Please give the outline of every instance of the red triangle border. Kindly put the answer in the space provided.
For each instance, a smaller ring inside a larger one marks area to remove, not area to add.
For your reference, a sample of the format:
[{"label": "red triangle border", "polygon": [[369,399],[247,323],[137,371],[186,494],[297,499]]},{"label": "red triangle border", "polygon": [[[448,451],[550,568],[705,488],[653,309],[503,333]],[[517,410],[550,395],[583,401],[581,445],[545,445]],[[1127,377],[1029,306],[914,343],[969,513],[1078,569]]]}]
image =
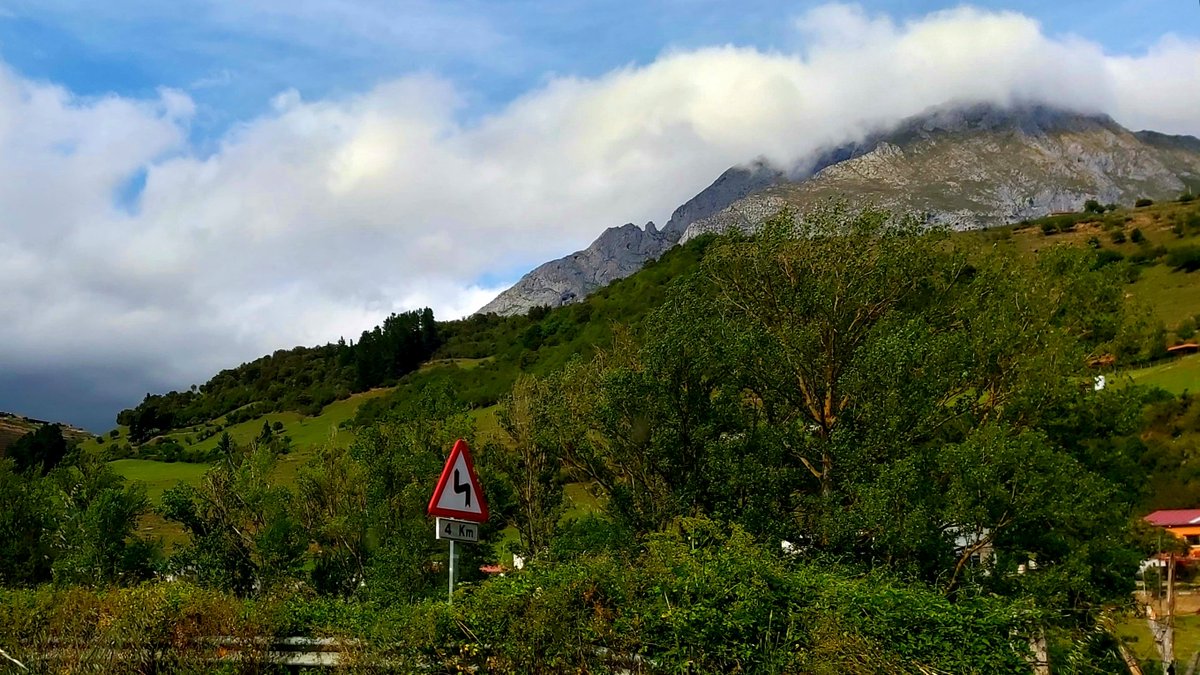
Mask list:
[{"label": "red triangle border", "polygon": [[[451,518],[483,523],[488,519],[489,515],[488,505],[479,480],[475,471],[472,457],[467,443],[462,439],[458,439],[455,443],[444,467],[428,506],[427,515]],[[478,497],[480,508],[480,513],[474,513],[440,508],[436,506],[450,480],[453,468],[457,458],[460,454],[464,457],[469,480]]]}]

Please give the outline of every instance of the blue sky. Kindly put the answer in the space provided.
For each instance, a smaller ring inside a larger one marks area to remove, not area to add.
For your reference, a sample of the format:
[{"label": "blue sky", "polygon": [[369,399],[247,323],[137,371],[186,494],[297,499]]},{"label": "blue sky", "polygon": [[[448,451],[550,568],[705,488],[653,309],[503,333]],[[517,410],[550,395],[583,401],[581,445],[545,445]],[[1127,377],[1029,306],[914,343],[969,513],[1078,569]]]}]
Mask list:
[{"label": "blue sky", "polygon": [[[666,50],[721,44],[750,45],[766,50],[792,50],[798,46],[788,18],[821,3],[795,2],[680,0],[661,2],[389,2],[259,2],[93,2],[50,0],[0,2],[0,57],[27,77],[56,82],[81,95],[118,94],[145,98],[164,85],[189,92],[200,108],[191,130],[198,141],[212,140],[236,122],[263,114],[275,94],[294,87],[306,100],[344,96],[414,71],[432,71],[459,84],[471,96],[461,116],[485,115],[552,75],[593,77],[623,65],[648,63]],[[1114,53],[1138,53],[1170,32],[1185,37],[1200,37],[1200,4],[1178,0],[1127,0],[1123,2],[1024,2],[973,2],[973,6],[1016,11],[1039,20],[1049,35],[1079,35]],[[895,1],[865,4],[902,21],[956,6],[960,3]]]},{"label": "blue sky", "polygon": [[672,211],[731,166],[762,156],[784,167],[934,106],[954,102],[1032,101],[1110,115],[1129,128],[1200,135],[1200,6],[1194,1],[973,3],[890,2],[865,4],[675,1],[655,2],[422,2],[313,0],[201,2],[0,0],[0,317],[0,409],[106,429],[120,407],[136,404],[144,394],[201,384],[217,371],[281,348],[352,338],[393,312],[431,305],[440,319],[472,313],[535,265],[585,247],[606,227],[666,221]]}]

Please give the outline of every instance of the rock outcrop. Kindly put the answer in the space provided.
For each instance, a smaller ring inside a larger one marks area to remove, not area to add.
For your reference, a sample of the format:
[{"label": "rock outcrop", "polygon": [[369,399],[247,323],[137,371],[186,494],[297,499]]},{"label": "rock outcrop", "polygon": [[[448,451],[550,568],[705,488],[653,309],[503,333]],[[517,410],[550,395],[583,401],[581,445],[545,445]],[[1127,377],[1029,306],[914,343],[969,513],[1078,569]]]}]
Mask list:
[{"label": "rock outcrop", "polygon": [[987,227],[1081,208],[1086,200],[1131,205],[1137,198],[1170,199],[1189,189],[1200,190],[1200,139],[1126,130],[1107,116],[1076,113],[1038,105],[1014,106],[971,105],[939,107],[855,142],[821,152],[786,170],[759,160],[726,171],[708,187],[677,209],[660,232],[650,223],[643,229],[630,224],[607,230],[589,248],[538,267],[479,311],[513,315],[538,305],[560,306],[581,299],[593,290],[632,273],[674,245],[704,233],[740,228],[747,231],[786,206],[800,211],[825,199],[843,199],[923,216],[926,221],[960,228]]},{"label": "rock outcrop", "polygon": [[692,223],[679,240],[735,228],[747,229],[786,206],[801,210],[824,199],[839,198],[922,215],[929,221],[959,228],[985,227],[1039,217],[1055,212],[1080,210],[1087,200],[1130,205],[1141,196],[1156,199],[1173,198],[1200,182],[1200,140],[1127,130],[1106,116],[1078,114],[1039,106],[999,109],[989,105],[937,110],[904,122],[890,131],[826,153],[839,160],[826,163],[809,178],[778,183],[735,202],[721,212]]},{"label": "rock outcrop", "polygon": [[581,299],[591,292],[613,281],[630,275],[677,243],[683,233],[692,222],[718,213],[736,201],[785,179],[785,174],[761,159],[747,165],[728,169],[710,186],[676,209],[665,227],[660,232],[651,221],[643,229],[631,224],[608,229],[587,248],[562,258],[545,263],[522,277],[517,283],[480,309],[479,313],[493,312],[504,315],[523,313],[532,307],[546,305],[557,307]]},{"label": "rock outcrop", "polygon": [[505,315],[523,313],[532,307],[546,305],[555,307],[571,303],[614,280],[633,274],[648,261],[656,258],[674,243],[655,228],[651,221],[643,229],[631,223],[618,227],[609,228],[587,248],[562,258],[545,263],[522,277],[520,281],[480,309],[479,313],[495,313]]}]

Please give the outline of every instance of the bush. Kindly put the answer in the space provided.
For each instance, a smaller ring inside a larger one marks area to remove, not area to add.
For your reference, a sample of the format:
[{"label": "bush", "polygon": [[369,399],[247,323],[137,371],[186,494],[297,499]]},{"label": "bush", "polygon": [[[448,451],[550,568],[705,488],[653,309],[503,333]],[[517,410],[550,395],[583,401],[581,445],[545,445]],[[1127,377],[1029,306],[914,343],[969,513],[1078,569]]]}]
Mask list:
[{"label": "bush", "polygon": [[1094,265],[1096,269],[1115,263],[1123,261],[1126,257],[1119,252],[1109,249],[1099,249],[1096,253],[1096,261]]},{"label": "bush", "polygon": [[[953,602],[923,586],[900,583],[880,575],[862,577],[826,564],[787,562],[740,530],[703,519],[685,519],[669,532],[647,536],[639,553],[586,555],[568,562],[533,564],[525,571],[465,589],[450,608],[443,603],[425,607],[423,640],[444,647],[443,655],[470,654],[490,672],[610,672],[617,669],[662,672],[1028,672],[1020,655],[1026,630],[1024,609],[994,599],[963,597]],[[418,640],[392,633],[391,643],[405,642],[411,650]]]},{"label": "bush", "polygon": [[1096,199],[1090,199],[1085,201],[1083,211],[1086,213],[1091,213],[1100,214],[1104,212],[1104,207]]},{"label": "bush", "polygon": [[[212,672],[216,661],[230,645],[237,644],[240,672],[256,672],[253,667],[268,664],[267,654],[253,638],[273,636],[269,607],[250,605],[223,594],[173,582],[98,592],[75,588],[63,590],[47,588],[28,591],[0,591],[0,641],[18,661],[36,662],[46,672],[163,672],[196,673]],[[214,638],[226,638],[225,644]]]},{"label": "bush", "polygon": [[1118,210],[1120,207],[1120,205],[1116,203],[1110,203],[1105,206],[1105,210],[1111,212]]},{"label": "bush", "polygon": [[1126,242],[1126,236],[1123,230],[1114,230],[1110,236],[1111,241],[1115,244],[1121,244]]},{"label": "bush", "polygon": [[1175,332],[1178,338],[1182,340],[1189,340],[1195,336],[1196,332],[1196,324],[1192,318],[1186,318],[1180,323]]},{"label": "bush", "polygon": [[1135,201],[1135,207],[1140,208],[1150,206],[1154,204],[1153,200],[1146,198],[1140,198]]},{"label": "bush", "polygon": [[1167,255],[1166,261],[1168,265],[1175,269],[1187,272],[1193,272],[1200,269],[1200,246],[1194,245],[1189,245],[1176,248],[1170,251]]},{"label": "bush", "polygon": [[1189,203],[1195,199],[1195,196],[1190,190],[1183,193],[1178,197],[1177,201],[1181,203]]},{"label": "bush", "polygon": [[1140,244],[1146,241],[1146,238],[1140,229],[1141,228],[1135,228],[1131,233],[1130,239],[1133,243]]}]

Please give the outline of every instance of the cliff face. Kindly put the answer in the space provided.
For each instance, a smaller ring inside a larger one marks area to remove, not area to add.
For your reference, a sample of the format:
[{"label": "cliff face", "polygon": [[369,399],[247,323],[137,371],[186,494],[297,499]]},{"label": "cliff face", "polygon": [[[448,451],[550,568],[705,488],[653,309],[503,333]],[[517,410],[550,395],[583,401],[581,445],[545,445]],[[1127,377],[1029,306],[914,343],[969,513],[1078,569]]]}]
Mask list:
[{"label": "cliff face", "polygon": [[479,311],[518,314],[535,305],[559,306],[580,299],[599,287],[630,274],[671,246],[707,232],[719,232],[734,228],[749,229],[786,206],[801,210],[819,201],[835,198],[923,215],[927,221],[959,228],[986,227],[1080,208],[1087,199],[1128,205],[1139,198],[1168,199],[1190,189],[1200,192],[1200,139],[1146,131],[1131,133],[1106,116],[1081,114],[1034,105],[1006,108],[978,105],[937,108],[854,143],[826,150],[787,171],[760,160],[727,170],[711,185],[677,209],[660,232],[650,223],[643,229],[630,224],[607,230],[587,249],[540,266]]},{"label": "cliff face", "polygon": [[508,315],[523,313],[532,307],[546,305],[556,307],[581,298],[612,281],[633,274],[649,260],[656,258],[674,243],[655,228],[654,223],[648,223],[644,229],[630,223],[619,227],[609,228],[587,248],[562,258],[545,263],[525,275],[517,284],[503,292],[478,312]]},{"label": "cliff face", "polygon": [[924,215],[928,221],[964,228],[997,225],[1041,216],[1058,211],[1079,210],[1087,199],[1128,204],[1143,196],[1155,199],[1172,198],[1200,183],[1200,154],[1193,138],[1130,132],[1106,117],[1083,115],[1039,107],[1001,110],[983,105],[969,108],[937,111],[901,124],[893,130],[830,153],[841,157],[806,179],[776,184],[743,198],[718,214],[694,222],[681,238],[681,242],[705,232],[723,231],[732,227],[748,228],[787,205],[799,209],[823,199],[841,198]]},{"label": "cliff face", "polygon": [[665,227],[660,232],[651,221],[642,229],[632,224],[608,229],[587,248],[562,258],[545,263],[523,276],[517,283],[480,309],[478,313],[518,314],[540,305],[558,306],[572,302],[613,281],[630,275],[677,243],[688,226],[696,220],[713,216],[738,200],[784,179],[782,172],[760,160],[743,167],[735,167],[726,171],[710,186],[676,209]]}]

